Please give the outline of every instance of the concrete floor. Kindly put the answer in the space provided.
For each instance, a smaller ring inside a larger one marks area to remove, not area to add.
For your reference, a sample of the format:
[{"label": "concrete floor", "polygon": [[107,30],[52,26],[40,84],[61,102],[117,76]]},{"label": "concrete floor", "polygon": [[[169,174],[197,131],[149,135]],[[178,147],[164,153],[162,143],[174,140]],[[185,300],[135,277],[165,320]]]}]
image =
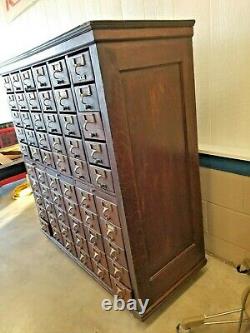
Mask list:
[{"label": "concrete floor", "polygon": [[[41,233],[37,220],[34,203],[32,196],[13,201],[10,196],[13,185],[0,188],[0,333],[112,333],[116,332],[123,333],[174,333],[176,325],[183,317],[199,314],[204,312],[209,313],[237,307],[240,303],[240,295],[245,286],[249,285],[249,277],[236,273],[234,269],[212,257],[208,257],[208,265],[190,281],[186,283],[154,314],[145,322],[141,322],[133,317],[128,311],[118,312],[113,311],[107,312],[102,310],[100,305],[103,298],[112,297],[105,291],[80,268],[65,255]],[[229,333],[236,332],[236,325],[224,325],[219,327],[197,329],[193,332],[208,333]],[[247,332],[247,327],[244,327],[243,332]]]}]

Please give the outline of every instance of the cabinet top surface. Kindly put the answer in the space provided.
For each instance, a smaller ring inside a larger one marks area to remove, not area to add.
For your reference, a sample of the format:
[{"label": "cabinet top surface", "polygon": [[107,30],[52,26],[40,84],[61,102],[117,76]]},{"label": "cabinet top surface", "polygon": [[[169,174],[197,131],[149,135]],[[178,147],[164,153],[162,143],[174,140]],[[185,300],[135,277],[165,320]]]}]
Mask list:
[{"label": "cabinet top surface", "polygon": [[119,29],[140,28],[146,28],[151,27],[149,28],[160,27],[182,27],[193,26],[195,21],[193,20],[96,20],[94,21],[90,21],[86,22],[79,26],[80,27],[85,30],[94,29]]},{"label": "cabinet top surface", "polygon": [[[157,29],[173,29],[192,28],[196,20],[97,20],[95,21],[89,21],[82,24],[62,34],[23,53],[17,56],[5,61],[0,64],[0,75],[5,71],[5,67],[9,65],[30,57],[36,54],[44,51],[57,45],[70,40],[77,36],[93,32],[93,41],[97,41],[98,37],[97,35],[98,31],[105,31],[111,36],[110,39],[112,39],[112,31],[116,30],[122,34],[122,30],[125,32],[134,29],[138,30],[144,29],[148,31],[148,29],[156,30]],[[115,39],[118,39],[117,35]],[[107,37],[104,38],[108,39]]]}]

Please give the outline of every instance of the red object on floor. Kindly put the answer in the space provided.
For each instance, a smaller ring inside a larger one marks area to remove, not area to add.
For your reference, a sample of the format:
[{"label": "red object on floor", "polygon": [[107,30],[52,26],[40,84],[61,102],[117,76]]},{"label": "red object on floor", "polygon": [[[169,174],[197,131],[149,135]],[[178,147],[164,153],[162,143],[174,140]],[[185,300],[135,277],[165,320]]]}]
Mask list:
[{"label": "red object on floor", "polygon": [[8,127],[4,128],[0,128],[0,148],[3,148],[8,146],[15,145],[17,143],[17,139],[16,134],[14,127]]},{"label": "red object on floor", "polygon": [[26,177],[26,172],[24,172],[19,174],[18,174],[5,179],[0,181],[0,187],[7,184],[14,182],[21,179],[25,179]]}]

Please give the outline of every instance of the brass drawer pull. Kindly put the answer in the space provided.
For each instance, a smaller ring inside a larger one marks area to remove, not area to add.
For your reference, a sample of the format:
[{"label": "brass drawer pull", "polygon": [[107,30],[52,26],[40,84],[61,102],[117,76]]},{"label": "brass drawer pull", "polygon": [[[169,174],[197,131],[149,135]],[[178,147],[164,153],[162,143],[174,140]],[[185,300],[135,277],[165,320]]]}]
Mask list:
[{"label": "brass drawer pull", "polygon": [[68,210],[69,214],[73,215],[73,216],[77,215],[75,213],[75,208],[73,206],[69,206]]},{"label": "brass drawer pull", "polygon": [[86,255],[85,255],[81,253],[79,260],[84,264],[88,263],[87,262],[87,258]]},{"label": "brass drawer pull", "polygon": [[67,242],[66,241],[65,248],[68,250],[72,249],[71,248],[71,243]]},{"label": "brass drawer pull", "polygon": [[93,259],[94,257],[94,261],[95,259],[97,262],[101,262],[100,261],[101,258],[99,253],[98,252],[94,252]]},{"label": "brass drawer pull", "polygon": [[102,212],[105,219],[110,220],[111,219],[110,216],[110,207],[103,207],[103,211]]},{"label": "brass drawer pull", "polygon": [[119,250],[117,250],[112,247],[111,246],[110,255],[111,259],[116,260],[117,260],[119,252],[117,251]]},{"label": "brass drawer pull", "polygon": [[122,272],[116,267],[114,267],[114,277],[119,281],[120,280],[122,276]]},{"label": "brass drawer pull", "polygon": [[45,75],[43,74],[38,73],[37,76],[37,80],[41,87],[46,86],[46,80],[47,82]]},{"label": "brass drawer pull", "polygon": [[97,276],[101,279],[103,280],[105,275],[105,273],[102,269],[98,268],[97,271]]},{"label": "brass drawer pull", "polygon": [[77,232],[79,227],[77,223],[73,223],[73,229],[76,233]]},{"label": "brass drawer pull", "polygon": [[81,243],[81,239],[80,238],[76,238],[76,244],[78,247]]},{"label": "brass drawer pull", "polygon": [[77,150],[79,148],[72,146],[70,146],[70,150],[69,148],[71,154],[77,158],[80,158],[80,155],[78,153],[74,153],[74,150]]},{"label": "brass drawer pull", "polygon": [[123,298],[124,297],[124,293],[122,289],[120,289],[116,284],[116,294],[119,298]]},{"label": "brass drawer pull", "polygon": [[54,148],[57,152],[62,153],[61,147],[60,143],[56,142],[54,142],[53,145]]},{"label": "brass drawer pull", "polygon": [[70,193],[72,193],[70,192],[72,191],[67,188],[65,188],[64,193],[65,196],[70,199],[72,197]]},{"label": "brass drawer pull", "polygon": [[109,225],[108,224],[106,234],[108,238],[108,239],[113,240],[114,240],[115,236],[115,228],[113,226]]},{"label": "brass drawer pull", "polygon": [[93,219],[94,218],[85,212],[86,216],[85,221],[87,224],[91,224],[91,222]]},{"label": "brass drawer pull", "polygon": [[64,162],[59,159],[58,159],[57,163],[56,163],[59,169],[62,171],[66,172],[66,168],[65,167]]},{"label": "brass drawer pull", "polygon": [[59,203],[59,197],[57,196],[55,196],[53,201],[58,205]]},{"label": "brass drawer pull", "polygon": [[96,244],[97,240],[96,236],[92,234],[90,234],[90,243],[95,244]]},{"label": "brass drawer pull", "polygon": [[88,198],[86,196],[82,196],[80,204],[86,207],[86,208],[90,207],[87,205]]}]

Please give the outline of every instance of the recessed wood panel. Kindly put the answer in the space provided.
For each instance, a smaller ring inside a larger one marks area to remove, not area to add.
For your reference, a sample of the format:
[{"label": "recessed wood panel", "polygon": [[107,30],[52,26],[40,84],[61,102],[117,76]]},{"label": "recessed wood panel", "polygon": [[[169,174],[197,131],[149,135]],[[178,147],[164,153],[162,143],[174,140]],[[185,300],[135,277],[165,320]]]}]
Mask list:
[{"label": "recessed wood panel", "polygon": [[190,191],[187,170],[188,166],[186,157],[185,118],[185,111],[182,98],[183,90],[181,78],[181,63],[171,63],[158,66],[134,69],[122,72],[122,79],[124,90],[124,97],[126,105],[131,144],[141,216],[144,228],[146,245],[148,253],[148,259],[147,263],[150,276],[162,269],[166,264],[179,254],[193,242],[192,229],[192,222],[190,214],[190,205],[189,201]]}]

